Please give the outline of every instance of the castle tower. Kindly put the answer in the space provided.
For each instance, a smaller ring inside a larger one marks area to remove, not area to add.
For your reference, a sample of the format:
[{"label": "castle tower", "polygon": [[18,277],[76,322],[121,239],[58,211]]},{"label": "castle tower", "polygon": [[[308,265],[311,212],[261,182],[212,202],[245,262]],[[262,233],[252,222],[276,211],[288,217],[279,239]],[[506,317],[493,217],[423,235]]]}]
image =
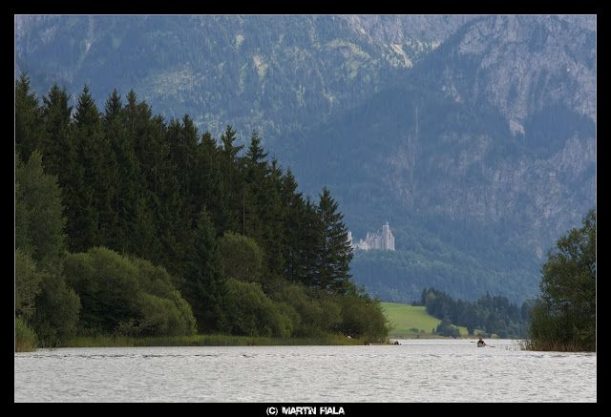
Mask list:
[{"label": "castle tower", "polygon": [[381,238],[382,242],[382,249],[395,251],[395,240],[394,235],[393,235],[388,222],[385,222],[387,223],[383,225],[382,230],[382,234]]}]

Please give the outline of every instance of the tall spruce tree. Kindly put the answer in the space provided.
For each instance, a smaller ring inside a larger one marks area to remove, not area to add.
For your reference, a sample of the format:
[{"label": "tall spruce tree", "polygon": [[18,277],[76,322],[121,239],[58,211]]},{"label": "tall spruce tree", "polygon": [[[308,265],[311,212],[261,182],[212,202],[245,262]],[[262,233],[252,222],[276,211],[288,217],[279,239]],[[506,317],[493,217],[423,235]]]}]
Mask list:
[{"label": "tall spruce tree", "polygon": [[[120,95],[115,88],[105,103],[105,110],[102,122],[105,139],[109,144],[116,164],[116,179],[118,179],[115,190],[110,196],[111,209],[115,216],[115,221],[104,226],[107,233],[106,246],[121,252],[125,252],[141,254],[138,247],[144,244],[142,237],[142,221],[151,219],[146,214],[141,212],[142,206],[141,202],[143,185],[140,174],[140,169],[134,150],[133,136],[129,134],[127,127],[127,120]],[[135,244],[130,244],[131,239],[139,241]]]},{"label": "tall spruce tree", "polygon": [[22,160],[27,161],[34,149],[39,148],[41,139],[43,135],[40,110],[38,106],[38,101],[35,94],[30,89],[30,80],[25,74],[21,74],[15,85],[15,141],[18,153]]},{"label": "tall spruce tree", "polygon": [[111,98],[110,108],[107,108],[107,131],[114,128],[119,129],[121,137],[113,139],[121,180],[116,196],[115,207],[121,208],[117,226],[127,239],[120,244],[127,252],[143,258],[159,260],[160,244],[156,235],[158,222],[154,210],[153,195],[154,187],[149,179],[156,179],[155,173],[151,172],[151,167],[157,163],[160,156],[157,152],[145,152],[146,148],[156,150],[159,140],[153,140],[162,134],[154,135],[150,118],[150,113],[146,106],[138,106],[135,93],[131,90],[127,96],[127,102],[118,113],[116,107],[120,102],[120,97]]},{"label": "tall spruce tree", "polygon": [[244,178],[245,182],[244,187],[242,187],[241,210],[241,234],[253,237],[262,243],[262,222],[260,210],[257,209],[261,207],[259,203],[267,197],[264,193],[264,183],[267,172],[267,164],[265,160],[267,156],[261,145],[261,140],[256,132],[253,132],[250,144],[245,156],[245,174]]},{"label": "tall spruce tree", "polygon": [[220,149],[215,140],[209,132],[205,132],[202,136],[197,148],[197,157],[195,173],[195,212],[198,213],[205,208],[208,212],[217,230],[217,235],[223,232],[218,228],[221,223],[220,214],[223,206],[222,195],[222,180],[223,174],[221,170],[220,157]]},{"label": "tall spruce tree", "polygon": [[304,202],[301,193],[297,192],[297,183],[293,174],[289,169],[281,180],[281,191],[280,195],[282,208],[282,217],[281,217],[284,240],[283,250],[284,266],[283,275],[290,281],[301,281],[298,278],[299,248],[301,239],[300,234],[302,220],[301,215],[303,211]]},{"label": "tall spruce tree", "polygon": [[225,131],[221,136],[222,149],[221,152],[221,169],[223,174],[222,189],[223,207],[222,212],[221,225],[222,231],[228,230],[238,232],[242,229],[241,212],[242,204],[240,159],[238,157],[239,152],[243,149],[243,145],[236,145],[237,136],[235,131],[231,126],[227,126]]},{"label": "tall spruce tree", "polygon": [[68,105],[70,98],[65,89],[60,88],[57,84],[54,84],[48,93],[43,99],[42,114],[44,132],[44,136],[41,142],[41,150],[43,154],[43,164],[46,173],[57,176],[61,186],[64,187],[66,176],[69,173],[76,162],[75,148],[72,141],[70,130],[72,107]]},{"label": "tall spruce tree", "polygon": [[351,287],[349,268],[350,262],[352,258],[352,249],[348,240],[348,232],[346,227],[343,222],[343,216],[338,210],[338,204],[331,196],[330,192],[325,186],[320,196],[318,207],[318,211],[322,224],[323,237],[318,252],[318,260],[319,264],[318,273],[318,284],[320,288],[329,292],[337,294],[345,294]]},{"label": "tall spruce tree", "polygon": [[223,318],[222,308],[226,289],[224,280],[221,274],[221,269],[217,252],[216,234],[209,214],[203,209],[199,216],[195,232],[194,247],[185,269],[184,280],[181,285],[183,296],[191,304],[198,328],[200,332],[206,332],[217,330],[219,325]]},{"label": "tall spruce tree", "polygon": [[69,173],[70,179],[66,181],[66,197],[65,201],[68,213],[68,233],[70,249],[75,252],[85,251],[89,248],[100,243],[100,206],[102,202],[101,189],[101,183],[108,185],[106,177],[100,177],[105,156],[100,145],[102,135],[98,110],[87,86],[85,86],[79,98],[74,118],[73,141],[76,153],[76,163],[74,167],[74,171]]},{"label": "tall spruce tree", "polygon": [[276,274],[281,274],[284,267],[284,262],[282,248],[285,243],[282,225],[281,185],[282,172],[276,159],[274,157],[269,168],[269,173],[263,182],[263,192],[260,196],[258,202],[259,208],[259,215],[264,224],[262,239],[262,245],[266,254],[268,270]]},{"label": "tall spruce tree", "polygon": [[304,202],[296,207],[298,229],[297,229],[295,245],[296,246],[294,274],[295,280],[311,288],[321,288],[321,263],[322,259],[321,254],[323,250],[325,236],[322,222],[318,212],[317,205],[308,198]]}]

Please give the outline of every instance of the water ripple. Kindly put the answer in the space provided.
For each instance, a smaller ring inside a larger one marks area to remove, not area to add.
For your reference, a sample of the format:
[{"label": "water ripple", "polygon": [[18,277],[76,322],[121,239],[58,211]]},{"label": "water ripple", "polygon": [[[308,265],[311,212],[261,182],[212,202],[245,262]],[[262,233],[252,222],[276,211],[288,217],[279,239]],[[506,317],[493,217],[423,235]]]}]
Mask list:
[{"label": "water ripple", "polygon": [[320,346],[115,348],[57,349],[15,354],[15,402],[149,402],[153,401],[174,402],[397,402],[553,402],[561,401],[596,402],[596,353],[529,352],[516,349],[514,341],[495,341],[496,349],[478,349],[471,343],[459,340],[402,340],[400,346]]}]

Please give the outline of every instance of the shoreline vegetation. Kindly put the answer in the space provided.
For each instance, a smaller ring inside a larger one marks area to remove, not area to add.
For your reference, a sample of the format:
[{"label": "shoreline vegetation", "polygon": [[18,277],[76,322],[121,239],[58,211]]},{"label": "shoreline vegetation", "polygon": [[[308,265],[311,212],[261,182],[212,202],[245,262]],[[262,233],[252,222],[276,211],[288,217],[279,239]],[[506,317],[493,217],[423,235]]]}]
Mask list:
[{"label": "shoreline vegetation", "polygon": [[[21,353],[34,352],[39,349],[52,348],[110,348],[133,347],[180,347],[249,346],[347,346],[370,345],[394,345],[394,340],[427,340],[452,339],[452,337],[443,336],[436,334],[426,333],[420,334],[390,335],[388,341],[371,343],[363,338],[351,338],[341,335],[328,335],[316,337],[283,338],[275,337],[223,335],[222,334],[179,336],[162,336],[140,337],[118,336],[78,336],[68,340],[60,345],[49,347],[41,346],[16,338],[15,353]],[[529,339],[509,339],[519,341],[521,350],[535,351],[580,352],[585,351],[576,344],[568,344],[549,342],[540,342]],[[463,335],[455,339],[475,341],[480,337],[476,335]],[[500,338],[495,335],[488,338],[493,341]]]},{"label": "shoreline vegetation", "polygon": [[188,336],[172,336],[166,337],[162,336],[142,337],[112,336],[80,336],[67,340],[61,347],[71,348],[88,347],[154,347],[177,346],[284,346],[307,345],[362,345],[367,344],[367,340],[360,338],[350,338],[340,335],[327,335],[316,337],[299,337],[291,338],[256,336],[249,336],[214,334],[205,335],[199,334]]},{"label": "shoreline vegetation", "polygon": [[[15,352],[33,352],[38,349],[51,348],[109,348],[132,347],[186,347],[209,346],[328,346],[385,345],[393,345],[393,340],[410,339],[435,340],[452,338],[433,334],[391,336],[384,342],[370,343],[366,338],[351,338],[341,335],[327,335],[315,337],[301,337],[289,338],[254,336],[243,336],[216,334],[187,336],[154,336],[148,337],[106,336],[101,335],[91,336],[80,336],[74,337],[57,346],[50,347],[27,345],[20,343],[16,344]],[[460,340],[476,340],[479,336],[460,336]]]}]

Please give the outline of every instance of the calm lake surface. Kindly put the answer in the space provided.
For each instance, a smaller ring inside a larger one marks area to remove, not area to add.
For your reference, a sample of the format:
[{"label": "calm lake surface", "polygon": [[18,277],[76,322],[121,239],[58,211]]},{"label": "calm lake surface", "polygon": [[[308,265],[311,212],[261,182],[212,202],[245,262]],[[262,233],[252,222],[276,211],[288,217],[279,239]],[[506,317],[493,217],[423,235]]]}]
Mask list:
[{"label": "calm lake surface", "polygon": [[401,345],[338,346],[171,347],[119,348],[76,348],[42,349],[35,352],[15,354],[15,402],[596,402],[596,353],[533,352],[520,350],[515,340],[488,340],[493,347],[477,348],[472,340],[400,340]]}]

